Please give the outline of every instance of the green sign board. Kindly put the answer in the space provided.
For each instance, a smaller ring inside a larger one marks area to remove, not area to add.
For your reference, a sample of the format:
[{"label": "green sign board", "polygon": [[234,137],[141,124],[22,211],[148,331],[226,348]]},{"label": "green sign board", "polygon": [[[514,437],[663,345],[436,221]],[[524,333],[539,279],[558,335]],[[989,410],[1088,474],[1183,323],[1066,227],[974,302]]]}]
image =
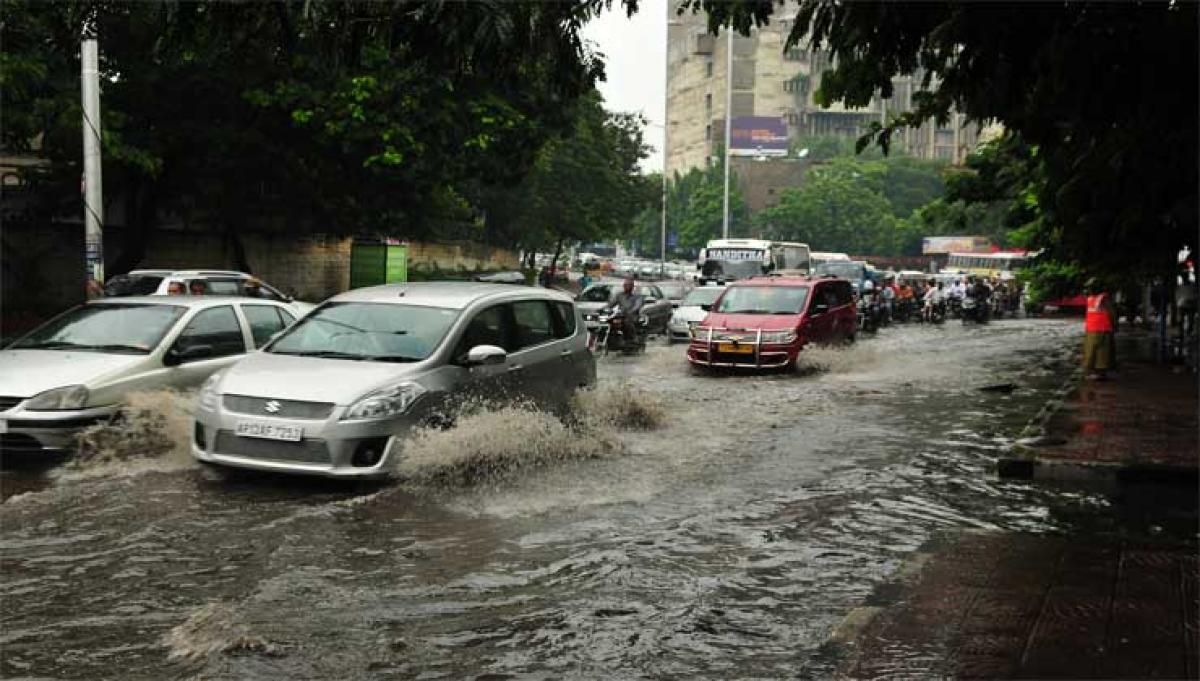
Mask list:
[{"label": "green sign board", "polygon": [[407,247],[402,245],[354,243],[351,250],[350,288],[355,288],[407,281]]}]

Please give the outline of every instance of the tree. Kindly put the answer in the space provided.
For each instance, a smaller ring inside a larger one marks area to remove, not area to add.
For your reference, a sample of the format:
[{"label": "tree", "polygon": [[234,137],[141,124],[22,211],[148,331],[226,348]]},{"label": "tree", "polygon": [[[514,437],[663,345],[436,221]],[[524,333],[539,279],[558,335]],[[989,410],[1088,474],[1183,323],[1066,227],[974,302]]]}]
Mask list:
[{"label": "tree", "polygon": [[[724,226],[724,174],[721,168],[715,165],[704,168],[693,168],[683,175],[676,175],[668,186],[668,231],[678,234],[679,250],[695,251],[706,246],[708,240],[721,238]],[[731,174],[729,199],[730,205],[730,236],[748,236],[747,231],[750,225],[748,209],[738,187],[736,177]]]},{"label": "tree", "polygon": [[643,138],[643,119],[638,115],[606,112],[598,93],[592,92],[577,102],[573,127],[567,133],[549,140],[539,152],[533,170],[507,200],[515,203],[512,237],[527,250],[552,248],[556,259],[564,243],[596,241],[625,234],[637,213],[654,200],[656,186],[652,186],[640,172],[638,164],[649,152]]},{"label": "tree", "polygon": [[815,249],[860,254],[891,255],[895,250],[897,221],[888,200],[861,180],[843,172],[841,168],[811,170],[802,187],[782,191],[778,204],[759,213],[754,219],[767,238],[808,243]]},{"label": "tree", "polygon": [[[1199,4],[1192,2],[1134,3],[990,3],[955,0],[919,3],[801,1],[785,49],[806,41],[830,51],[837,66],[824,76],[816,98],[825,105],[837,101],[863,107],[876,93],[891,96],[893,76],[920,72],[924,90],[914,94],[915,110],[874,129],[871,137],[885,149],[895,130],[933,118],[944,122],[952,108],[976,123],[997,120],[1039,151],[1044,179],[1036,194],[1045,218],[1032,237],[1056,257],[1077,261],[1098,274],[1141,267],[1169,272],[1182,245],[1197,246],[1198,68],[1197,56]],[[763,0],[687,0],[679,11],[706,9],[711,29],[729,24],[742,32],[769,19],[777,4]]]},{"label": "tree", "polygon": [[[165,211],[236,237],[244,228],[340,233],[382,231],[418,238],[433,236],[447,215],[459,222],[476,214],[470,195],[480,176],[499,186],[514,186],[527,174],[544,142],[571,125],[573,106],[603,75],[602,64],[580,39],[580,27],[612,0],[553,3],[385,3],[283,1],[239,4],[89,2],[46,3],[5,0],[0,77],[7,101],[2,141],[7,150],[24,151],[37,138],[51,166],[34,184],[50,210],[78,210],[75,200],[55,206],[57,198],[77,195],[80,151],[77,51],[81,26],[95,26],[101,37],[105,181],[108,197],[124,197],[129,227],[122,252],[108,270],[114,274],[137,264],[156,218]],[[622,0],[631,13],[637,0]]]}]

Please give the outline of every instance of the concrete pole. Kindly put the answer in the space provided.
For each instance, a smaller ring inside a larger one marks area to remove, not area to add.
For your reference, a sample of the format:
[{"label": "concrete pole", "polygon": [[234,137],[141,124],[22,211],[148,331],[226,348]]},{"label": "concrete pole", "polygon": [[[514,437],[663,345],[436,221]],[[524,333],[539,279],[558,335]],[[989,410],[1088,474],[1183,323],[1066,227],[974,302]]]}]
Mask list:
[{"label": "concrete pole", "polygon": [[733,30],[731,25],[727,30],[727,63],[726,76],[727,80],[725,112],[724,177],[723,224],[722,236],[725,239],[729,238],[730,224],[730,173],[732,102],[733,54]]},{"label": "concrete pole", "polygon": [[81,46],[81,86],[83,117],[85,256],[87,293],[89,298],[102,295],[104,278],[103,238],[104,211],[103,206],[101,151],[101,132],[98,61],[98,40],[94,37],[84,37]]},{"label": "concrete pole", "polygon": [[662,158],[661,215],[660,256],[660,278],[665,278],[665,258],[667,223],[667,199],[668,191],[667,170],[668,166],[667,153],[667,141],[669,133],[669,74],[670,44],[670,30],[671,22],[668,20],[664,50],[664,104]]}]

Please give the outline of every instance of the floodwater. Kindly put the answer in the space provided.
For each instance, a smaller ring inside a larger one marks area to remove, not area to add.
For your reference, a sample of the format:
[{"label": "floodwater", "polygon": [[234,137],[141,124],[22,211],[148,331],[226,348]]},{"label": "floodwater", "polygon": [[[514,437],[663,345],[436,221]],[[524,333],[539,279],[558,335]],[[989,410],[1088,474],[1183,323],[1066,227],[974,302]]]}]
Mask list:
[{"label": "floodwater", "polygon": [[[833,627],[938,531],[952,528],[1063,532],[1138,532],[1143,518],[1112,520],[1113,498],[1100,493],[997,480],[990,464],[1076,368],[1079,322],[1010,319],[982,327],[892,328],[846,349],[814,349],[799,376],[693,375],[677,346],[653,345],[645,356],[601,359],[599,374],[606,393],[584,399],[583,435],[550,418],[515,407],[477,414],[449,431],[425,434],[395,483],[355,484],[245,474],[227,477],[200,470],[171,448],[144,460],[99,455],[72,468],[9,470],[2,479],[9,497],[0,508],[0,672],[4,677],[273,679],[278,678],[760,678],[828,676],[834,663],[823,645]],[[469,455],[489,464],[446,469],[446,460]],[[182,412],[168,404],[164,432],[177,432]],[[1011,393],[979,390],[994,384],[1012,384]]]}]

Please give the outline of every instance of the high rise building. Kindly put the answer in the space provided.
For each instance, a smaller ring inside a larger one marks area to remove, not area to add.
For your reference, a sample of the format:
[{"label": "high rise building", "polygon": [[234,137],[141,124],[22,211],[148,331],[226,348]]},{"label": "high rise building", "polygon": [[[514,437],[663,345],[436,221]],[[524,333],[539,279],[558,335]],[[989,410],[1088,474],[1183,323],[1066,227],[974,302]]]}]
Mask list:
[{"label": "high rise building", "polygon": [[[913,92],[920,89],[920,77],[904,76],[893,79],[894,92],[889,99],[875,98],[863,109],[849,109],[839,104],[827,107],[816,105],[813,96],[824,73],[834,66],[828,51],[798,46],[784,52],[784,46],[793,26],[794,6],[784,5],[768,24],[753,30],[749,37],[734,33],[732,41],[732,75],[727,70],[728,35],[723,31],[715,37],[707,32],[705,13],[677,15],[674,2],[667,3],[668,21],[667,116],[666,172],[682,172],[716,162],[723,144],[727,81],[732,76],[731,108],[734,120],[745,116],[778,117],[786,123],[789,138],[835,136],[856,139],[866,132],[870,123],[887,121],[894,114],[912,109]],[[979,142],[979,126],[965,124],[963,115],[954,113],[943,127],[929,121],[918,129],[904,129],[893,136],[893,148],[918,157],[961,163]]]}]

